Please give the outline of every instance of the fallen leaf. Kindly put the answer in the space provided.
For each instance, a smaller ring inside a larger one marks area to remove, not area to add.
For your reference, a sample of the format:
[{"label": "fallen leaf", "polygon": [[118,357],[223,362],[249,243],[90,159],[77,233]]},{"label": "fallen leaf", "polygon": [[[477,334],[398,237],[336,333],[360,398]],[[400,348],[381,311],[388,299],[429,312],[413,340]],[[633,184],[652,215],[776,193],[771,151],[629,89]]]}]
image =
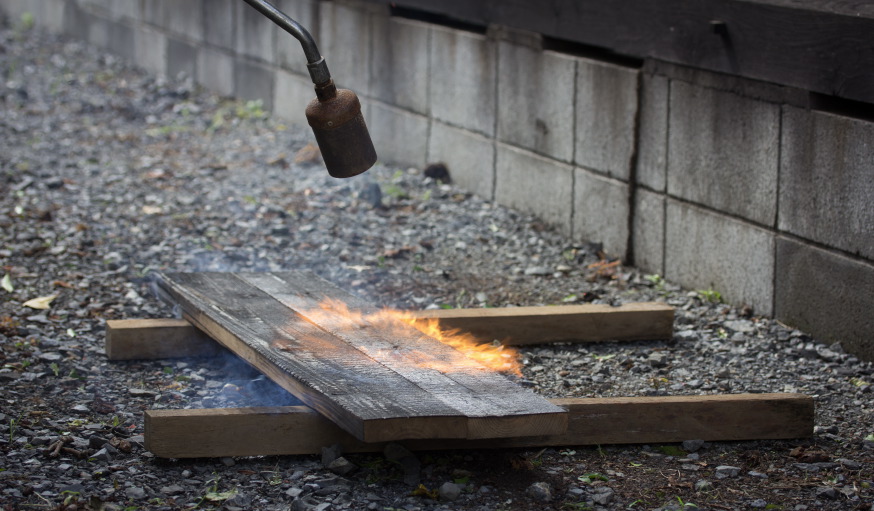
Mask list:
[{"label": "fallen leaf", "polygon": [[319,148],[311,143],[308,144],[296,152],[294,158],[294,163],[298,164],[300,163],[317,162],[321,156]]},{"label": "fallen leaf", "polygon": [[411,492],[411,496],[416,496],[425,497],[436,500],[439,496],[439,493],[437,489],[430,490],[425,486],[423,484],[419,484],[419,486]]},{"label": "fallen leaf", "polygon": [[237,492],[235,489],[229,491],[223,492],[207,492],[203,499],[213,502],[222,502],[231,498],[235,496]]},{"label": "fallen leaf", "polygon": [[44,310],[50,308],[50,303],[59,295],[52,295],[48,296],[39,297],[26,301],[23,306],[35,309],[39,309]]},{"label": "fallen leaf", "polygon": [[6,291],[10,293],[14,291],[14,287],[12,283],[10,275],[6,273],[2,280],[1,282],[0,280],[0,286],[2,286]]}]

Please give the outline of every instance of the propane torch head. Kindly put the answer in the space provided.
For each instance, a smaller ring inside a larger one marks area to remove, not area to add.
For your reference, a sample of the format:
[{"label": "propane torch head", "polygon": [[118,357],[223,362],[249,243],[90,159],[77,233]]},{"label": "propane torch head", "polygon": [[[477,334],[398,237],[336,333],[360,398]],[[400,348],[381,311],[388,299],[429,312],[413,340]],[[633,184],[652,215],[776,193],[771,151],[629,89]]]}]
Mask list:
[{"label": "propane torch head", "polygon": [[310,102],[306,109],[306,117],[313,131],[329,174],[336,178],[348,178],[365,172],[376,162],[377,156],[362,114],[359,100],[352,90],[336,88],[331,79],[315,86],[317,97]]}]

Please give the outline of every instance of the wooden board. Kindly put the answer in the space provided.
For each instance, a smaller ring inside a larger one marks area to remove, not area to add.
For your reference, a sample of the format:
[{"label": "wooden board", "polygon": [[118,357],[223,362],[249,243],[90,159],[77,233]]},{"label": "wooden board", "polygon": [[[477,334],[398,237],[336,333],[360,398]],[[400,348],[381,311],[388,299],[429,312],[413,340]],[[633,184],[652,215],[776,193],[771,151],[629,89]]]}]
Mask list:
[{"label": "wooden board", "polygon": [[182,308],[186,319],[324,416],[360,440],[370,442],[418,438],[493,438],[563,433],[567,426],[566,411],[464,356],[457,351],[407,326],[390,331],[378,328],[366,320],[344,316],[334,310],[321,310],[319,304],[326,298],[338,299],[360,310],[369,308],[359,299],[308,273],[285,272],[277,273],[176,273],[159,276],[159,288]]},{"label": "wooden board", "polygon": [[[553,399],[554,404],[567,408],[570,415],[568,430],[563,434],[522,438],[482,440],[408,440],[401,443],[414,450],[467,449],[679,442],[692,439],[719,441],[802,438],[812,436],[814,421],[814,405],[812,397],[795,394],[741,394],[739,395],[577,399]],[[341,444],[346,452],[381,452],[383,443],[362,443],[309,408],[295,407],[186,410],[146,410],[145,415],[145,447],[158,457],[173,458],[309,454],[318,454],[323,446]]]},{"label": "wooden board", "polygon": [[617,307],[597,304],[534,307],[428,310],[415,313],[416,317],[421,319],[436,318],[441,326],[460,329],[486,341],[500,340],[506,345],[521,345],[551,342],[588,342],[614,340],[622,341],[641,340],[671,339],[673,334],[674,309],[666,304],[655,302],[625,304]]},{"label": "wooden board", "polygon": [[[623,341],[668,339],[672,337],[674,309],[666,304],[656,302],[629,303],[616,307],[594,304],[539,307],[517,307],[486,309],[445,309],[408,312],[412,317],[424,319],[437,319],[442,327],[455,328],[469,332],[487,342],[496,339],[509,346],[560,341],[569,342]],[[130,319],[107,321],[106,353],[109,360],[125,360],[201,356],[213,356],[217,350],[216,342],[184,320],[180,319]]]}]

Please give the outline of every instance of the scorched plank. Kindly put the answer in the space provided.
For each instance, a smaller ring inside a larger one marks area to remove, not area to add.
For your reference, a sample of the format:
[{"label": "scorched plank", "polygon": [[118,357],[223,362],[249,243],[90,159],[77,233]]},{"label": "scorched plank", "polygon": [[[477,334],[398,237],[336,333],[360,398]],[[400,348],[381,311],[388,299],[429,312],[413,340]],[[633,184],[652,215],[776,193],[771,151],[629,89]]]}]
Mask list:
[{"label": "scorched plank", "polygon": [[287,272],[271,274],[175,273],[160,276],[159,285],[173,301],[178,302],[189,321],[356,438],[366,442],[421,438],[496,438],[563,433],[567,426],[567,411],[509,382],[506,378],[474,362],[457,351],[407,326],[389,331],[364,319],[344,316],[332,309],[323,310],[318,306],[324,298],[339,299],[355,308],[372,309],[361,301],[311,274]]}]

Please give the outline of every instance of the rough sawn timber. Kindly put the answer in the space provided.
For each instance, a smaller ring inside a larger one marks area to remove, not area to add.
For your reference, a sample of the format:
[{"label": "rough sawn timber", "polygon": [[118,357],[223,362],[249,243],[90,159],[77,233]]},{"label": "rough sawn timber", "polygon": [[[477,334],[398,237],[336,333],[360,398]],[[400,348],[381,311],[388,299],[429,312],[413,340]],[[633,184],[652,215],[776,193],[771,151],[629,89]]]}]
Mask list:
[{"label": "rough sawn timber", "polygon": [[[472,309],[444,309],[406,312],[410,317],[423,320],[436,319],[442,328],[457,329],[470,333],[487,343],[497,339],[507,346],[553,342],[583,342],[649,340],[671,339],[674,311],[672,307],[659,302],[640,302],[613,306],[593,304]],[[127,319],[107,321],[106,353],[109,360],[136,360],[177,357],[210,356],[217,354],[220,349],[212,339],[183,319]]]},{"label": "rough sawn timber", "polygon": [[408,326],[387,330],[363,319],[320,307],[326,299],[335,299],[356,309],[372,309],[357,298],[308,273],[283,272],[277,273],[173,273],[159,276],[158,284],[164,296],[179,304],[187,320],[311,407],[362,442],[372,442],[419,438],[496,438],[563,433],[567,428],[567,412],[440,342]]},{"label": "rough sawn timber", "polygon": [[[721,441],[804,438],[812,435],[814,423],[814,404],[811,396],[778,393],[728,395],[649,397],[552,399],[554,404],[567,408],[570,418],[568,429],[562,434],[531,437],[482,440],[410,440],[401,442],[412,450],[468,449],[678,442],[690,439]],[[156,456],[170,458],[318,454],[323,446],[340,444],[345,452],[381,452],[385,443],[362,443],[306,406],[231,408],[191,410],[146,410],[145,415],[145,447]]]}]

